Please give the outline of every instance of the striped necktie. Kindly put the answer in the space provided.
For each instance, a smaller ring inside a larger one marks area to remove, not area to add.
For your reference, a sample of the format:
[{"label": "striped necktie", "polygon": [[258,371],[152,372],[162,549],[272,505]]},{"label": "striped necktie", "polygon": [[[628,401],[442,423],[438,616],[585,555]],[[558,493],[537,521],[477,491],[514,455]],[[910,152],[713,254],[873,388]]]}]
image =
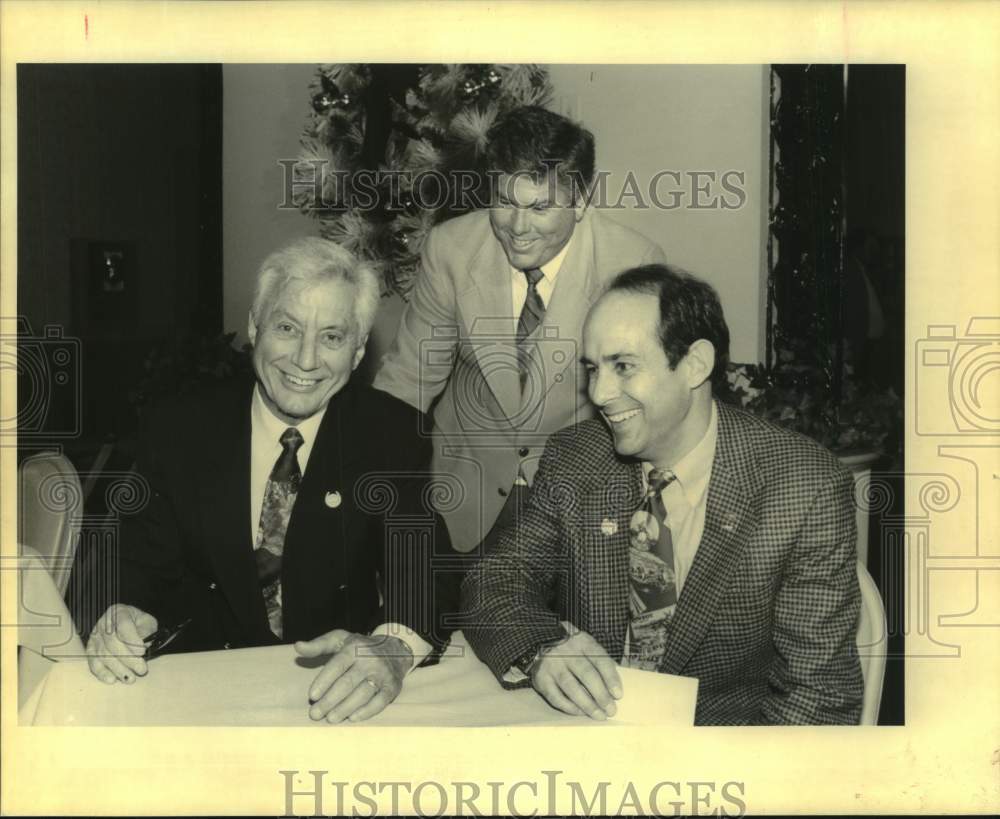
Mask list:
[{"label": "striped necktie", "polygon": [[255,548],[255,558],[271,631],[281,639],[282,635],[281,567],[285,535],[301,479],[301,473],[296,454],[303,441],[301,433],[295,427],[289,427],[280,438],[282,450],[270,474],[265,490]]},{"label": "striped necktie", "polygon": [[532,346],[526,340],[535,330],[545,317],[545,306],[537,289],[537,285],[545,275],[538,267],[523,271],[527,281],[527,291],[526,298],[518,319],[517,332],[516,336],[520,386],[523,395],[529,371]]}]

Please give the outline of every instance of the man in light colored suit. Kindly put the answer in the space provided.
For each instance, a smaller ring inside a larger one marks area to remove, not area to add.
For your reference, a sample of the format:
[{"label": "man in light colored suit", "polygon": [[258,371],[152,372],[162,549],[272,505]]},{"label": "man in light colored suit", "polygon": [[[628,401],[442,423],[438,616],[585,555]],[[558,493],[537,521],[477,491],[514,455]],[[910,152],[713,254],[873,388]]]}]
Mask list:
[{"label": "man in light colored suit", "polygon": [[453,491],[437,499],[454,547],[463,552],[494,542],[499,530],[512,521],[532,481],[545,439],[555,430],[592,415],[579,362],[579,341],[584,315],[612,276],[630,266],[663,260],[662,250],[640,234],[617,224],[587,205],[587,188],[594,176],[594,142],[591,133],[565,118],[537,106],[517,109],[498,121],[488,134],[487,165],[496,182],[490,207],[441,224],[429,233],[422,254],[422,270],[401,320],[398,335],[373,384],[425,412],[433,411],[433,470],[439,480],[448,480]]},{"label": "man in light colored suit", "polygon": [[712,383],[724,377],[730,338],[717,297],[711,286],[662,265],[650,265],[621,273],[593,308],[584,329],[584,359],[589,375],[589,392],[602,417],[555,433],[547,443],[524,515],[464,579],[462,603],[467,641],[506,687],[532,684],[556,709],[601,719],[613,714],[623,688],[615,663],[699,679],[696,724],[856,724],[862,700],[862,678],[854,641],[860,608],[851,476],[830,453],[811,440],[712,399]]}]

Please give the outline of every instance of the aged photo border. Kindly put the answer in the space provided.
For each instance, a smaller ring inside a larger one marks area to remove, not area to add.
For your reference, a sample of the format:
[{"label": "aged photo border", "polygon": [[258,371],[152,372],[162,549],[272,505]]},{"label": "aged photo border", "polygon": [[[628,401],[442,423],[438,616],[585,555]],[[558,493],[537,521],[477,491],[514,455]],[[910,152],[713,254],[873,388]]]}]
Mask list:
[{"label": "aged photo border", "polygon": [[[997,316],[998,207],[992,182],[1000,171],[996,134],[998,103],[983,91],[1000,66],[993,44],[999,30],[997,9],[971,2],[938,9],[920,3],[715,4],[714,15],[691,3],[634,3],[616,7],[612,22],[605,6],[586,4],[379,4],[348,3],[152,4],[3,3],[2,10],[2,265],[0,314],[13,315],[16,302],[15,64],[19,62],[165,61],[297,62],[503,59],[514,62],[893,62],[907,65],[907,476],[948,475],[968,503],[947,505],[927,478],[934,540],[907,569],[910,596],[928,576],[928,595],[913,613],[915,641],[908,641],[906,727],[885,729],[701,729],[664,737],[654,729],[609,733],[601,728],[574,728],[573,742],[545,729],[447,730],[362,728],[305,734],[293,729],[49,729],[33,732],[16,726],[16,645],[3,629],[2,809],[12,813],[280,813],[286,810],[288,771],[300,772],[304,791],[321,770],[326,782],[468,782],[534,783],[541,793],[553,770],[591,794],[602,780],[646,794],[660,782],[742,784],[737,794],[749,813],[957,811],[989,812],[998,808],[998,703],[993,682],[999,675],[997,644],[996,520],[988,505],[998,468],[996,436],[975,427],[965,436],[930,421],[954,415],[949,396],[917,394],[930,327],[955,327],[957,340],[972,319]],[[13,452],[0,450],[3,555],[16,544]],[[14,573],[3,572],[2,623],[14,623]],[[4,393],[2,417],[11,417],[14,396]],[[567,810],[569,793],[562,790],[554,807]],[[294,812],[313,813],[309,797]],[[524,803],[545,812],[544,800]],[[389,809],[390,792],[377,797]]]}]

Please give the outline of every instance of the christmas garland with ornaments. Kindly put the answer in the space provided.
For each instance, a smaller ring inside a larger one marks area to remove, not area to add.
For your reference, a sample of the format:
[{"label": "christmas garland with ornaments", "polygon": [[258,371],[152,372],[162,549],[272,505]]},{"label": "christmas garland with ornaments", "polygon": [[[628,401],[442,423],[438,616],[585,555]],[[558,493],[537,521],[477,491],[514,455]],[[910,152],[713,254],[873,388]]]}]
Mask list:
[{"label": "christmas garland with ornaments", "polygon": [[487,132],[499,116],[520,105],[549,105],[552,91],[546,68],[533,64],[332,64],[320,66],[310,89],[313,108],[301,139],[301,152],[293,168],[292,198],[298,209],[320,222],[320,234],[369,261],[380,275],[384,294],[397,293],[406,299],[420,264],[420,252],[426,235],[435,224],[472,209],[475,203],[488,197],[489,177],[483,161]]}]

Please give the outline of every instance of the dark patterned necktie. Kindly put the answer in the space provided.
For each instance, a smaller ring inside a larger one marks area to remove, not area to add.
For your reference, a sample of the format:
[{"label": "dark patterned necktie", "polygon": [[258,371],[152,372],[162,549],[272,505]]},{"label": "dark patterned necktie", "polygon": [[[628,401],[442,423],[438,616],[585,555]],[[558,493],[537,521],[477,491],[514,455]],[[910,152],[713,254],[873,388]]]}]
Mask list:
[{"label": "dark patterned necktie", "polygon": [[526,339],[530,336],[543,320],[545,313],[545,306],[537,289],[537,285],[545,275],[538,267],[522,271],[527,279],[527,295],[518,320],[516,339],[517,339],[517,355],[521,390],[523,394],[527,378],[531,353],[531,345],[526,343]]},{"label": "dark patterned necktie", "polygon": [[662,500],[662,491],[677,478],[670,470],[652,469],[648,476],[648,488],[639,507],[630,520],[630,595],[629,653],[622,664],[648,670],[656,670],[664,654],[666,628],[675,611],[677,599],[677,589],[671,533],[666,523],[666,510]]},{"label": "dark patterned necktie", "polygon": [[301,433],[295,427],[289,427],[280,438],[282,450],[270,474],[265,490],[255,548],[255,557],[270,627],[276,636],[282,637],[281,566],[285,535],[301,479],[301,473],[296,454],[303,441]]}]

